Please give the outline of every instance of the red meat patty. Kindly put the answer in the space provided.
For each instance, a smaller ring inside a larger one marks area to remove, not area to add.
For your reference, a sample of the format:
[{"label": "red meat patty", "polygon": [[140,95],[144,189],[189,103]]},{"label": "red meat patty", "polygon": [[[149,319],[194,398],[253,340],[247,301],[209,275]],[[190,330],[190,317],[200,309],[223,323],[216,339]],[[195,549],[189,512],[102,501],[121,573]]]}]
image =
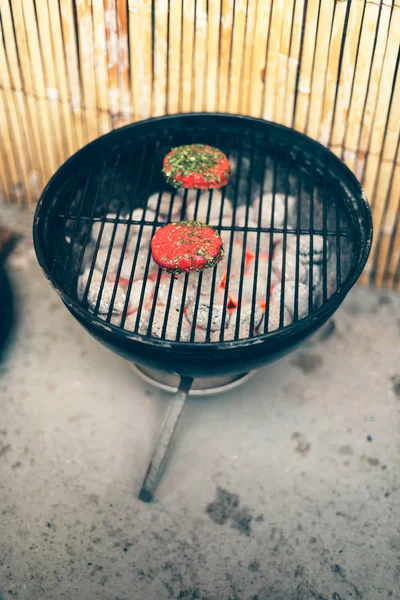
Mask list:
[{"label": "red meat patty", "polygon": [[165,157],[163,163],[163,172],[168,182],[176,188],[201,189],[213,189],[220,188],[226,185],[229,179],[230,171],[230,164],[228,159],[224,153],[218,149],[207,145],[199,144],[193,144],[173,148]]},{"label": "red meat patty", "polygon": [[183,221],[176,223],[171,223],[159,229],[151,240],[151,249],[154,260],[161,268],[169,272],[177,273],[195,271],[201,271],[206,268],[213,267],[220,261],[223,255],[222,239],[212,227],[196,221]]}]

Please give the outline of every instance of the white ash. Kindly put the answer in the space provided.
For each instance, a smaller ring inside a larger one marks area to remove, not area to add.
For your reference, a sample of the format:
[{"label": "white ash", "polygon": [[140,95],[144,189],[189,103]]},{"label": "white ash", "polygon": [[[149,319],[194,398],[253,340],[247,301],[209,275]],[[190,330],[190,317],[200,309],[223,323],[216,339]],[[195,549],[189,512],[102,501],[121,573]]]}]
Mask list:
[{"label": "white ash", "polygon": [[230,266],[230,272],[240,274],[241,272],[242,265],[245,265],[246,258],[245,253],[245,249],[241,243],[234,243],[231,248],[231,258],[227,253],[226,257],[227,265],[229,262],[229,257],[231,261]]},{"label": "white ash", "polygon": [[[269,306],[268,323],[268,327],[267,331],[270,332],[277,330],[280,326],[280,302],[272,302]],[[290,325],[293,321],[292,316],[288,309],[284,305],[283,312],[283,327]],[[266,312],[263,319],[259,327],[259,333],[263,333],[263,326],[266,316]]]},{"label": "white ash", "polygon": [[[274,218],[274,228],[281,228],[285,225],[286,199],[285,194],[279,193],[275,193]],[[273,193],[266,193],[262,196],[261,205],[261,225],[266,228],[271,227],[272,223]],[[294,222],[297,199],[293,196],[288,196],[287,201],[287,226],[292,226]],[[253,208],[258,216],[259,215],[260,205],[260,199],[258,196],[253,203]]]},{"label": "white ash", "polygon": [[200,273],[194,273],[190,274],[189,278],[189,282],[188,286],[191,286],[192,292],[196,293],[199,285],[200,285],[200,277],[201,279],[201,288],[200,293],[205,296],[210,294],[212,289],[214,275],[215,273],[215,289],[216,294],[220,285],[225,274],[226,267],[221,262],[214,268],[209,268],[204,270]]},{"label": "white ash", "polygon": [[[217,229],[221,226],[222,227],[231,227],[232,225],[232,216],[230,215],[225,215],[227,216],[222,216],[222,219],[219,218],[219,216],[215,218],[210,218],[208,222],[209,225]],[[223,230],[219,235],[223,236],[224,232]],[[228,235],[229,237],[229,232],[226,232]]]},{"label": "white ash", "polygon": [[[207,329],[209,320],[210,310],[210,302],[200,297],[199,301],[196,321],[196,325],[204,329]],[[213,302],[211,313],[211,318],[210,329],[213,331],[221,328],[223,321],[224,306],[220,303]],[[196,308],[196,299],[193,299],[189,304],[186,315],[190,323],[193,324],[195,308]],[[227,309],[225,312],[225,317],[224,326],[227,327],[229,320],[229,314]]]},{"label": "white ash", "polygon": [[177,195],[172,198],[172,194],[167,193],[163,192],[159,205],[159,193],[155,193],[150,196],[147,203],[147,208],[156,213],[158,207],[159,215],[163,217],[167,217],[170,215],[171,220],[179,219],[180,213],[182,209],[183,202],[181,197]]},{"label": "white ash", "polygon": [[[309,290],[308,286],[302,283],[298,283],[298,318],[300,319],[308,315],[308,306]],[[287,280],[284,290],[284,305],[293,317],[295,310],[295,286],[293,282]],[[280,282],[273,290],[271,296],[271,301],[280,304],[281,300],[281,295],[282,285]]]},{"label": "white ash", "polygon": [[[93,273],[87,297],[87,301],[90,307],[94,310],[96,306],[99,296],[102,279],[102,274],[97,271],[93,271]],[[105,280],[103,289],[101,294],[98,311],[100,313],[108,313],[110,309],[112,298],[114,293],[115,283]],[[125,291],[117,284],[115,298],[112,311],[120,313],[123,311],[126,298]],[[88,281],[90,270],[89,268],[78,278],[78,298],[82,301]]]},{"label": "white ash", "polygon": [[[115,226],[115,233],[113,245],[115,247],[123,245],[127,229],[127,224],[123,223],[117,223],[116,227],[115,224],[105,222],[104,226],[99,244],[101,248],[109,247],[111,243],[113,232]],[[92,224],[91,233],[91,238],[93,242],[97,243],[101,228],[101,222],[96,221]],[[105,218],[112,219],[117,219],[117,213],[108,213]],[[126,215],[120,215],[120,218],[126,219]]]},{"label": "white ash", "polygon": [[[133,279],[143,279],[147,268],[148,259],[149,260],[148,275],[152,274],[158,270],[158,266],[150,255],[149,259],[149,249],[138,254],[133,275]],[[134,263],[134,253],[125,256],[120,273],[120,278],[129,281],[132,274],[133,267]]]}]

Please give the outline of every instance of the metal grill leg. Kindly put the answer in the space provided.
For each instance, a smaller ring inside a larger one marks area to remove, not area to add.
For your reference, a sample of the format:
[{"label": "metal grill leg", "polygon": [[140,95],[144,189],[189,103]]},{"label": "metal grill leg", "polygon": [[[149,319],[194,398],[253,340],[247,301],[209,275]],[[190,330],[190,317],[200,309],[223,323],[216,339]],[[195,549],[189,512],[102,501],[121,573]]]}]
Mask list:
[{"label": "metal grill leg", "polygon": [[154,494],[162,474],[169,446],[175,431],[193,381],[193,379],[188,377],[181,377],[180,384],[178,390],[170,405],[163,424],[159,438],[154,451],[153,456],[147,470],[139,495],[139,499],[145,502],[150,502],[154,499]]}]

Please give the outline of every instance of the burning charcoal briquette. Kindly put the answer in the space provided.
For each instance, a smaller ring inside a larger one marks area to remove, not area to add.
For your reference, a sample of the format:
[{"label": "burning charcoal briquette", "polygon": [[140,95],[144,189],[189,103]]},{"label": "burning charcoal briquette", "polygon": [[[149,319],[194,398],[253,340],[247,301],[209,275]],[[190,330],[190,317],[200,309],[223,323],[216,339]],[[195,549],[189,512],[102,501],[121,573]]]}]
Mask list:
[{"label": "burning charcoal briquette", "polygon": [[[235,222],[236,226],[241,227],[246,227],[246,213],[247,209],[246,205],[242,205],[236,208]],[[247,222],[247,226],[257,226],[256,220],[257,216],[252,206],[251,205],[248,209]]]},{"label": "burning charcoal briquette", "polygon": [[[285,198],[285,194],[279,193],[275,193],[274,218],[274,228],[283,228],[285,221],[285,209],[286,205]],[[272,193],[265,193],[262,198],[261,207],[261,223],[263,227],[271,227],[272,221],[273,195]],[[295,196],[288,196],[287,201],[287,226],[293,225],[297,200]],[[260,200],[258,196],[253,203],[253,208],[257,216],[259,213]]]},{"label": "burning charcoal briquette", "polygon": [[110,253],[110,256],[107,271],[108,274],[115,273],[118,269],[120,263],[121,257],[121,247],[116,247],[112,249],[111,254],[109,248],[100,247],[96,257],[95,268],[102,273],[105,269],[108,256]]},{"label": "burning charcoal briquette", "polygon": [[172,221],[179,218],[180,212],[183,204],[182,199],[179,195],[175,195],[172,200],[172,194],[167,193],[163,192],[161,199],[159,201],[160,195],[159,193],[155,193],[150,196],[147,203],[147,208],[156,213],[158,207],[160,217],[167,217],[170,215]]},{"label": "burning charcoal briquette", "polygon": [[[196,325],[204,329],[207,329],[208,325],[210,310],[210,302],[200,297],[197,314]],[[223,313],[224,309],[223,304],[214,302],[212,308],[210,329],[213,331],[221,328],[223,320]],[[186,315],[190,323],[193,324],[194,315],[196,304],[196,299],[193,299],[189,305]],[[229,312],[226,310],[224,327],[227,327],[229,320]]]},{"label": "burning charcoal briquette", "polygon": [[[298,318],[300,319],[304,317],[308,314],[308,306],[309,290],[308,286],[302,283],[298,283]],[[290,281],[286,281],[286,284],[284,288],[284,305],[293,317],[294,314],[295,304],[295,287],[294,283]],[[273,290],[271,297],[271,301],[280,305],[281,297],[282,284],[277,284]]]},{"label": "burning charcoal briquette", "polygon": [[[268,327],[267,331],[270,332],[274,331],[278,329],[280,325],[280,302],[274,301],[269,305],[268,322]],[[292,316],[288,309],[284,305],[283,312],[283,326],[285,327],[289,325],[293,322]],[[262,322],[259,327],[259,333],[263,332],[264,319],[267,317],[265,312],[264,318]]]},{"label": "burning charcoal briquette", "polygon": [[138,310],[140,303],[144,284],[145,288],[143,296],[143,304],[146,308],[151,304],[151,300],[153,295],[155,284],[152,280],[146,280],[146,282],[142,279],[140,280],[135,280],[133,281],[129,297],[128,311],[133,312]]},{"label": "burning charcoal briquette", "polygon": [[[109,247],[111,242],[115,224],[105,222],[100,241],[100,248]],[[115,247],[123,245],[127,229],[127,224],[123,223],[118,223],[115,229],[115,233],[113,245]],[[101,222],[96,222],[93,223],[91,230],[91,238],[96,244],[101,230]],[[116,213],[108,213],[105,218],[114,219],[118,218]],[[125,219],[126,215],[121,215],[119,217]]]},{"label": "burning charcoal briquette", "polygon": [[[229,283],[229,296],[236,305],[239,304],[240,286],[242,281],[242,294],[240,300],[240,302],[252,302],[253,297],[255,280],[254,275],[249,275],[245,274],[241,279],[240,274],[239,275],[231,277]],[[267,284],[267,279],[259,275],[258,274],[256,284],[255,297],[256,304],[265,304]]]},{"label": "burning charcoal briquette", "polygon": [[285,266],[285,280],[290,281],[295,281],[297,270],[298,272],[298,277],[300,282],[305,283],[307,280],[307,269],[303,263],[298,260],[295,253],[290,245],[286,247],[286,254],[283,253],[283,246],[281,243],[278,248],[274,251],[272,265],[274,271],[281,280],[283,276],[283,263]]},{"label": "burning charcoal briquette", "polygon": [[[90,307],[94,310],[98,300],[102,278],[102,274],[97,271],[93,271],[93,273],[87,297],[87,301]],[[115,283],[105,280],[99,304],[98,313],[108,313],[110,308],[112,298],[114,293]],[[121,313],[124,307],[126,298],[124,290],[119,286],[117,286],[113,308],[113,312]],[[82,301],[89,276],[90,270],[89,268],[78,278],[78,298]]]},{"label": "burning charcoal briquette", "polygon": [[197,201],[197,195],[193,195],[193,191],[191,190],[188,192],[191,193],[189,202],[189,194],[187,199],[186,214],[186,220],[194,220],[207,223],[211,220],[219,220],[222,207],[222,217],[230,217],[232,214],[232,204],[228,198],[223,198],[223,194],[218,190],[213,190],[210,205],[210,192],[206,191],[200,193]]},{"label": "burning charcoal briquette", "polygon": [[[239,320],[240,320],[238,339],[248,338],[250,335],[250,328],[253,314],[253,332],[254,334],[263,317],[263,312],[261,308],[256,305],[253,312],[251,304],[241,308]],[[224,333],[224,341],[231,341],[235,338],[237,319],[239,315],[237,309],[231,314],[228,327]],[[213,332],[211,341],[220,341],[220,330]]]},{"label": "burning charcoal briquette", "polygon": [[[168,301],[171,287],[173,280],[173,284],[170,301],[170,305],[171,309],[180,309],[180,308],[184,299],[184,308],[188,305],[192,297],[190,284],[187,286],[185,298],[184,297],[185,276],[175,277],[166,275],[162,277],[159,285],[157,297],[157,302],[165,306],[166,306]],[[192,275],[189,276],[189,280],[190,278]]]},{"label": "burning charcoal briquette", "polygon": [[[323,256],[324,241],[323,236],[319,235],[312,235],[313,239],[312,258],[313,263],[318,264],[322,263],[324,255]],[[307,235],[301,235],[299,245],[300,260],[306,264],[310,262],[311,256],[311,237]],[[328,243],[326,248],[327,254],[327,258],[329,258],[329,247]]]}]

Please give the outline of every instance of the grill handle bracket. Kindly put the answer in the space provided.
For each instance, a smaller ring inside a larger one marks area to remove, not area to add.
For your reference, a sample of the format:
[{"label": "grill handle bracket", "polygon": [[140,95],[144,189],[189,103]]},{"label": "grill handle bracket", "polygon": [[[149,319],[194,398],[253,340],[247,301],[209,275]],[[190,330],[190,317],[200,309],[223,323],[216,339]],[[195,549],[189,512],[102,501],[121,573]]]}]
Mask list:
[{"label": "grill handle bracket", "polygon": [[147,503],[153,500],[156,489],[161,478],[170,444],[176,429],[187,398],[193,382],[193,378],[187,377],[181,377],[179,387],[169,406],[152,458],[149,465],[141,488],[139,494],[139,499]]}]

